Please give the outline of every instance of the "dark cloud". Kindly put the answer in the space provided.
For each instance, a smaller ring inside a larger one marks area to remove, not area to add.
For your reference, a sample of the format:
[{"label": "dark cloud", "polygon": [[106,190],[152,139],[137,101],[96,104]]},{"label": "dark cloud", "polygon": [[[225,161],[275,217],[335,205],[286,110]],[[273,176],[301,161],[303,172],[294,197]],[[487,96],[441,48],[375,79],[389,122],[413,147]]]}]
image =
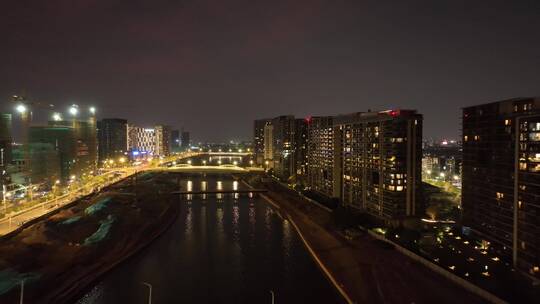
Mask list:
[{"label": "dark cloud", "polygon": [[343,113],[370,109],[415,108],[425,114],[425,135],[438,137],[457,136],[459,131],[459,109],[463,106],[516,96],[538,95],[540,79],[540,4],[536,1],[412,1],[285,0],[263,1],[252,0],[122,1],[89,1],[48,0],[44,1],[5,1],[0,4],[0,38],[0,97],[7,100],[8,96],[24,89],[34,98],[64,106],[72,102],[98,104],[102,116],[123,117],[141,124],[166,123],[191,129],[196,138],[211,140],[251,137],[251,119],[289,113],[299,115]]}]

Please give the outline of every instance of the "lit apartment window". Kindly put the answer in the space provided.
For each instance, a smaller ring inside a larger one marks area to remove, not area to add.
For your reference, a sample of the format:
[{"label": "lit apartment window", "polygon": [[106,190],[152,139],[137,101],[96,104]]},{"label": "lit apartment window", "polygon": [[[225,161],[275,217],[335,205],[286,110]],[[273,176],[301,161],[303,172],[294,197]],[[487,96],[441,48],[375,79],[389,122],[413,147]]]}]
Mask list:
[{"label": "lit apartment window", "polygon": [[535,164],[531,166],[529,168],[530,173],[531,172],[540,172],[540,164]]},{"label": "lit apartment window", "polygon": [[404,187],[405,186],[396,186],[396,191],[403,191]]},{"label": "lit apartment window", "polygon": [[540,131],[540,122],[531,122],[530,124],[529,122],[529,126],[531,130],[532,131]]},{"label": "lit apartment window", "polygon": [[505,121],[505,125],[507,126],[511,124],[511,120],[507,119]]},{"label": "lit apartment window", "polygon": [[466,134],[464,137],[464,141],[468,141],[468,137]]},{"label": "lit apartment window", "polygon": [[529,140],[534,141],[540,141],[540,132],[531,132],[533,133],[529,133]]},{"label": "lit apartment window", "polygon": [[518,208],[521,209],[522,207],[522,201],[518,201]]},{"label": "lit apartment window", "polygon": [[496,192],[496,195],[497,199],[501,199],[504,198],[504,194],[499,192]]},{"label": "lit apartment window", "polygon": [[540,153],[529,153],[529,157],[528,158],[530,162],[540,162]]}]

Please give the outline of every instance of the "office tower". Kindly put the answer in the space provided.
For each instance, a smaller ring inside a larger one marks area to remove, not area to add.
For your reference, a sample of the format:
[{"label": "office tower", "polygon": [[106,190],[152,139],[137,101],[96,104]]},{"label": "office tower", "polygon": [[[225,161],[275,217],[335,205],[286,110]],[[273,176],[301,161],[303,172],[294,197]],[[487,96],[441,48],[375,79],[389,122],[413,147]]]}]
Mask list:
[{"label": "office tower", "polygon": [[392,110],[392,111],[357,113],[337,116],[333,118],[334,133],[335,161],[334,165],[340,169],[333,172],[340,172],[334,175],[334,179],[340,179],[333,184],[339,185],[340,189],[336,191],[343,205],[353,207],[386,221],[397,220],[413,216],[423,216],[424,210],[421,200],[422,119],[422,115],[411,110]]},{"label": "office tower", "polygon": [[139,155],[156,155],[156,138],[155,129],[151,128],[143,128],[128,124],[128,147],[132,154],[136,156]]},{"label": "office tower", "polygon": [[463,135],[462,200],[464,224],[486,240],[500,245],[504,254],[511,257],[516,268],[538,277],[540,273],[540,112],[540,98],[519,98],[463,108]]},{"label": "office tower", "polygon": [[101,163],[108,159],[115,159],[123,156],[126,151],[127,153],[127,120],[123,119],[112,118],[110,119],[103,119],[98,122],[98,136],[99,162]]}]

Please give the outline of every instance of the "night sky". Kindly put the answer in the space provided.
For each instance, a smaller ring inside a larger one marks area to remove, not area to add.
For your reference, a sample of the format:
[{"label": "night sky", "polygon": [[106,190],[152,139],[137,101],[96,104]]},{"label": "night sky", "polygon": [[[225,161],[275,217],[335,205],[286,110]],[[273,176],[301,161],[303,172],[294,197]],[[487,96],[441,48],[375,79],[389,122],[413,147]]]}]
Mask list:
[{"label": "night sky", "polygon": [[106,1],[90,0],[53,0],[39,1],[5,0],[0,3],[0,95],[4,109],[10,96],[25,90],[32,99],[57,104],[62,111],[68,104],[97,105],[100,117],[120,117],[145,126],[161,123],[189,129],[196,140],[251,139],[253,119],[288,114],[302,117],[394,108],[415,108],[425,115],[424,137],[455,137],[459,135],[460,107],[514,97],[540,95],[540,1],[455,1],[267,0]]}]

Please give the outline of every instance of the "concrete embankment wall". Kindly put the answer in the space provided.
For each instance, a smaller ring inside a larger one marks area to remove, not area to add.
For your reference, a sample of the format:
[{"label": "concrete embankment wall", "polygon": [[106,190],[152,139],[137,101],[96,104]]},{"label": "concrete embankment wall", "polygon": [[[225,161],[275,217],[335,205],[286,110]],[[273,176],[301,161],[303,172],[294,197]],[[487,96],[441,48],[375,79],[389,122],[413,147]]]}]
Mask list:
[{"label": "concrete embankment wall", "polygon": [[481,297],[486,300],[492,303],[502,304],[506,302],[489,292],[481,288],[435,264],[421,256],[385,238],[385,237],[370,230],[368,230],[369,235],[377,239],[385,242],[394,246],[396,250],[410,258],[415,261],[425,266],[431,270],[443,276],[453,282],[459,285],[470,292]]},{"label": "concrete embankment wall", "polygon": [[270,198],[263,194],[259,195],[264,199],[270,204],[282,213],[295,229],[297,233],[313,258],[316,263],[333,285],[346,302],[350,304],[354,303],[350,297],[340,285],[331,273],[320,259],[316,252],[315,252],[311,246],[307,241],[299,228],[295,222],[292,218],[287,212],[283,212],[279,205],[272,201]]}]

